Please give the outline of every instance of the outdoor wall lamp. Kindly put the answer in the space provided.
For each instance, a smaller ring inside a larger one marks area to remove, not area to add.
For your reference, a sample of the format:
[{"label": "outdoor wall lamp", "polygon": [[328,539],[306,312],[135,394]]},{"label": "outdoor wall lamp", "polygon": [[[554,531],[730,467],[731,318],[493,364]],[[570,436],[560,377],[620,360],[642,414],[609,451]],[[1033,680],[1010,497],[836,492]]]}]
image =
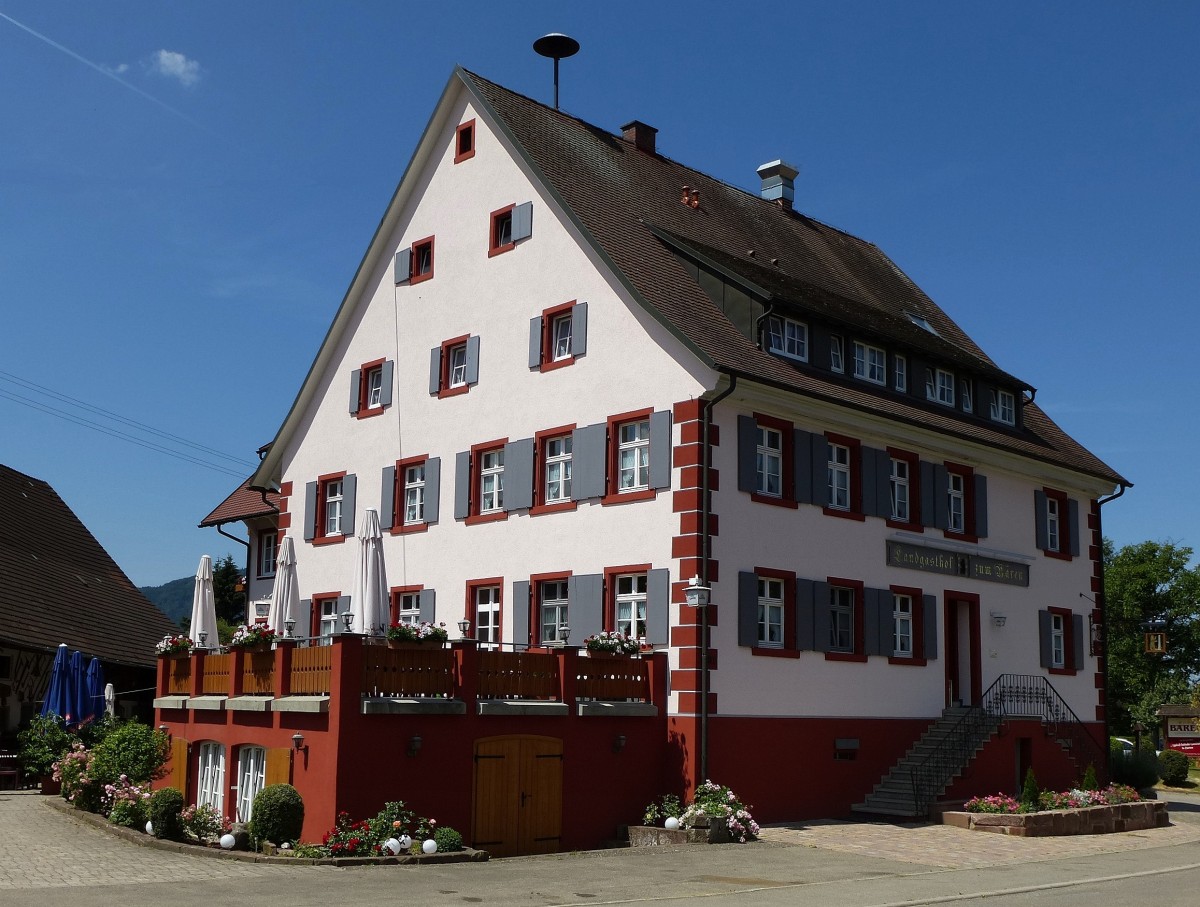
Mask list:
[{"label": "outdoor wall lamp", "polygon": [[558,626],[558,633],[559,641],[565,646],[569,640],[570,628],[568,624],[564,623]]},{"label": "outdoor wall lamp", "polygon": [[206,631],[200,631],[198,634],[199,648],[204,649],[206,648],[206,642],[208,634]]},{"label": "outdoor wall lamp", "polygon": [[291,737],[295,752],[307,751],[307,747],[304,743],[304,735],[298,732]]},{"label": "outdoor wall lamp", "polygon": [[709,604],[711,591],[710,587],[705,586],[701,584],[701,578],[697,575],[692,577],[689,585],[684,589],[686,604],[690,607],[697,608],[701,608],[705,607]]},{"label": "outdoor wall lamp", "polygon": [[288,618],[290,619],[285,620],[286,636],[290,638],[294,636],[294,631],[296,624],[296,619]]},{"label": "outdoor wall lamp", "polygon": [[1006,623],[1007,618],[1004,613],[996,611],[991,611],[990,616],[992,624],[997,627],[1003,627]]},{"label": "outdoor wall lamp", "polygon": [[353,612],[349,611],[346,611],[341,613],[341,618],[344,628],[344,633],[350,633],[354,617]]},{"label": "outdoor wall lamp", "polygon": [[469,635],[471,622],[468,618],[464,618],[458,621],[458,626],[462,639],[466,640]]},{"label": "outdoor wall lamp", "polygon": [[618,753],[622,751],[626,744],[626,735],[615,735],[613,743],[613,752]]},{"label": "outdoor wall lamp", "polygon": [[165,724],[160,724],[157,729],[161,732],[167,736],[168,742],[171,742],[172,736],[169,726]]},{"label": "outdoor wall lamp", "polygon": [[410,757],[416,757],[420,750],[423,742],[421,737],[417,735],[413,735],[408,739],[407,756]]}]

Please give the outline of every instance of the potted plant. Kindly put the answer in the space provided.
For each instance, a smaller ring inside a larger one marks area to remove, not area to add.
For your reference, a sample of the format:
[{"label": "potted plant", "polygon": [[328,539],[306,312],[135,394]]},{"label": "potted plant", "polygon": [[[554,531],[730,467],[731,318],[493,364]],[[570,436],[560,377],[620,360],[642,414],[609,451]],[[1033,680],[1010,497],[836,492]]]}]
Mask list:
[{"label": "potted plant", "polygon": [[423,621],[416,624],[393,622],[389,627],[386,634],[389,648],[401,648],[413,645],[419,645],[434,648],[438,648],[444,645],[448,638],[448,633],[444,623],[434,624],[430,622]]},{"label": "potted plant", "polygon": [[59,785],[52,778],[54,765],[70,748],[74,738],[66,729],[61,718],[55,715],[34,716],[27,728],[18,734],[21,761],[26,773],[42,780],[42,793],[57,794]]},{"label": "potted plant", "polygon": [[637,655],[641,648],[639,642],[636,638],[614,631],[603,631],[585,639],[584,644],[586,649],[589,654]]},{"label": "potted plant", "polygon": [[191,638],[182,634],[165,636],[156,646],[156,654],[160,657],[169,658],[186,657],[190,655],[193,645]]},{"label": "potted plant", "polygon": [[279,638],[279,634],[272,628],[264,624],[255,624],[251,625],[243,625],[236,630],[228,645],[232,648],[238,648],[250,652],[264,652],[269,651],[272,644]]}]

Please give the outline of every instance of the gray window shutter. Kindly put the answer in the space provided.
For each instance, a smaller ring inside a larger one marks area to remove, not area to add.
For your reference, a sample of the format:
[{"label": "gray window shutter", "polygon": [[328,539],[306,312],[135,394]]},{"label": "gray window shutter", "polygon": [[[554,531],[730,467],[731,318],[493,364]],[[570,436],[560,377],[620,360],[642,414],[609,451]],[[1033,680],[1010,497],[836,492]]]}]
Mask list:
[{"label": "gray window shutter", "polygon": [[800,578],[796,580],[795,626],[796,649],[801,650],[811,650],[815,648],[814,627],[814,605],[815,583],[811,580]]},{"label": "gray window shutter", "polygon": [[986,538],[988,534],[988,508],[987,479],[985,475],[975,474],[974,479],[974,496],[975,518],[974,535],[980,538]]},{"label": "gray window shutter", "polygon": [[754,493],[757,487],[757,422],[751,415],[737,415],[737,443],[738,459],[737,478],[739,491]]},{"label": "gray window shutter", "polygon": [[454,519],[463,521],[469,514],[471,477],[470,472],[470,461],[471,455],[469,451],[457,452],[455,459],[455,488]]},{"label": "gray window shutter", "polygon": [[648,572],[647,581],[647,621],[646,630],[648,643],[658,646],[670,645],[670,571],[666,569],[653,569]]},{"label": "gray window shutter", "polygon": [[649,473],[648,477],[649,487],[655,489],[669,489],[671,485],[671,454],[672,448],[671,413],[665,410],[652,412],[649,421],[650,436],[649,447]]},{"label": "gray window shutter", "polygon": [[799,503],[815,503],[813,484],[813,435],[797,428],[794,432],[793,453],[794,460],[793,469],[793,483],[795,500]]},{"label": "gray window shutter", "polygon": [[875,468],[877,450],[863,445],[859,447],[861,486],[861,512],[865,515],[876,515],[877,478]]},{"label": "gray window shutter", "polygon": [[411,274],[411,248],[404,248],[397,251],[394,261],[394,284],[399,285],[409,282]]},{"label": "gray window shutter", "polygon": [[1036,547],[1043,551],[1048,550],[1049,543],[1047,522],[1048,516],[1048,510],[1047,495],[1039,489],[1034,491],[1035,505],[1035,529]]},{"label": "gray window shutter", "polygon": [[933,524],[936,528],[944,530],[948,528],[949,523],[948,496],[948,471],[944,465],[934,463],[933,470]]},{"label": "gray window shutter", "polygon": [[573,575],[568,578],[568,625],[570,629],[569,638],[575,640],[575,646],[581,646],[588,637],[598,634],[604,629],[603,618],[603,574],[586,574],[584,575]]},{"label": "gray window shutter", "polygon": [[297,635],[303,637],[319,635],[319,629],[314,630],[313,623],[313,607],[311,598],[306,598],[299,601],[299,613],[293,615],[297,622]]},{"label": "gray window shutter", "polygon": [[422,589],[419,594],[419,616],[421,621],[434,622],[436,614],[436,589]]},{"label": "gray window shutter", "polygon": [[480,340],[478,335],[473,335],[468,338],[466,342],[465,369],[465,378],[467,385],[474,385],[478,383],[479,377]]},{"label": "gray window shutter", "polygon": [[386,407],[391,405],[392,401],[394,370],[394,361],[388,360],[383,363],[382,368],[381,405]]},{"label": "gray window shutter", "polygon": [[[891,455],[885,450],[875,450],[875,492],[874,515],[887,519],[891,517]],[[867,468],[864,464],[864,473]],[[913,506],[910,500],[910,508]]]},{"label": "gray window shutter", "polygon": [[572,499],[578,501],[590,498],[601,497],[605,494],[606,454],[606,443],[607,424],[599,423],[574,430],[572,437]]},{"label": "gray window shutter", "polygon": [[572,323],[571,354],[576,357],[586,354],[587,336],[587,321],[588,305],[585,301],[574,305],[572,309]]},{"label": "gray window shutter", "polygon": [[811,463],[811,475],[812,497],[813,503],[823,506],[829,504],[828,475],[830,452],[830,445],[824,435],[815,433],[811,437],[812,456]]},{"label": "gray window shutter", "polygon": [[814,582],[813,589],[813,609],[814,647],[816,651],[827,652],[831,650],[831,644],[830,585],[826,582]]},{"label": "gray window shutter", "polygon": [[361,369],[355,369],[351,374],[349,405],[349,413],[353,415],[358,413],[360,408],[361,392],[361,384],[362,374]]},{"label": "gray window shutter", "polygon": [[527,647],[530,643],[529,625],[530,613],[530,581],[514,581],[511,607],[512,611],[513,642],[516,647]]},{"label": "gray window shutter", "polygon": [[1079,515],[1079,502],[1074,499],[1068,499],[1067,516],[1069,546],[1069,553],[1073,556],[1080,556],[1080,543],[1081,533]]},{"label": "gray window shutter", "polygon": [[381,529],[388,530],[394,525],[395,509],[395,489],[396,467],[394,465],[383,468],[382,475],[379,515]]},{"label": "gray window shutter", "polygon": [[536,369],[540,367],[542,359],[542,345],[543,333],[541,315],[530,319],[529,329],[528,365],[530,369]]},{"label": "gray window shutter", "polygon": [[922,616],[923,646],[924,657],[929,660],[938,658],[937,639],[938,617],[937,600],[936,596],[927,594],[922,596],[922,604],[923,612]]},{"label": "gray window shutter", "polygon": [[343,479],[343,516],[342,523],[344,536],[352,536],[355,531],[356,493],[357,480],[355,474],[347,474]]},{"label": "gray window shutter", "polygon": [[522,439],[504,445],[504,505],[506,510],[511,511],[531,508],[533,504],[534,478],[534,439]]},{"label": "gray window shutter", "polygon": [[1052,614],[1047,610],[1038,610],[1038,616],[1040,659],[1040,663],[1043,668],[1050,668],[1053,664],[1052,633]]},{"label": "gray window shutter", "polygon": [[[864,617],[863,622],[864,633],[863,652],[867,655],[892,655],[893,632],[890,625],[892,616],[891,597],[890,591],[872,588],[865,588],[863,596]],[[884,599],[885,595],[887,599],[886,609]]]},{"label": "gray window shutter", "polygon": [[437,524],[439,516],[440,494],[440,458],[433,457],[427,460],[425,466],[424,515],[426,524]]},{"label": "gray window shutter", "polygon": [[530,237],[532,232],[532,215],[533,207],[532,202],[526,202],[515,206],[512,211],[511,238],[514,243]]},{"label": "gray window shutter", "polygon": [[758,646],[758,581],[756,573],[743,571],[738,573],[738,645],[751,647]]},{"label": "gray window shutter", "polygon": [[1084,634],[1083,615],[1075,614],[1072,617],[1073,647],[1073,662],[1071,666],[1076,670],[1082,670],[1084,667],[1085,641]]},{"label": "gray window shutter", "polygon": [[934,475],[935,471],[934,464],[926,461],[920,461],[920,510],[921,524],[926,527],[931,527],[935,525],[936,516],[938,508],[936,504]]},{"label": "gray window shutter", "polygon": [[442,352],[441,347],[433,347],[431,351],[429,374],[429,395],[437,395],[441,387],[441,356]]},{"label": "gray window shutter", "polygon": [[314,538],[318,518],[317,507],[317,494],[318,488],[316,482],[307,482],[305,488],[305,508],[303,516],[304,524],[304,541],[310,541]]}]

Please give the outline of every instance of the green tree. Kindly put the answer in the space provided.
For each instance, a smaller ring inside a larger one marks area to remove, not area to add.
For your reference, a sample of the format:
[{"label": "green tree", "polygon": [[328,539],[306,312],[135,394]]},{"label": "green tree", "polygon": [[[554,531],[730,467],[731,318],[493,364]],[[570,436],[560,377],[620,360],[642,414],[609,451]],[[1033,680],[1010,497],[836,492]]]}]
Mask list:
[{"label": "green tree", "polygon": [[219,621],[223,620],[231,624],[240,624],[245,620],[246,602],[244,574],[234,560],[232,555],[228,554],[223,558],[217,560],[213,567],[213,584],[216,614]]},{"label": "green tree", "polygon": [[[1188,565],[1194,555],[1191,548],[1168,542],[1147,541],[1115,550],[1111,540],[1104,541],[1107,638],[1108,702],[1113,729],[1131,735],[1134,722],[1141,721],[1148,730],[1158,727],[1157,709],[1164,703],[1188,703],[1194,680],[1200,669],[1200,569]],[[1161,621],[1167,640],[1165,654],[1145,653],[1145,634],[1151,621]]]}]

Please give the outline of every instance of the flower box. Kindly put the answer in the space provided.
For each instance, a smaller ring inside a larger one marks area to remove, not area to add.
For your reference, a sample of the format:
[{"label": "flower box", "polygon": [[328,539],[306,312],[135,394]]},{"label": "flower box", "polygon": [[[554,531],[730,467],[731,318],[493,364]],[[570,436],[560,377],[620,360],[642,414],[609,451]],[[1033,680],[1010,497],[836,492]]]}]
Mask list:
[{"label": "flower box", "polygon": [[440,649],[444,648],[445,640],[439,639],[431,639],[427,641],[388,639],[387,643],[388,649],[395,649],[410,650],[414,649],[421,650]]}]

